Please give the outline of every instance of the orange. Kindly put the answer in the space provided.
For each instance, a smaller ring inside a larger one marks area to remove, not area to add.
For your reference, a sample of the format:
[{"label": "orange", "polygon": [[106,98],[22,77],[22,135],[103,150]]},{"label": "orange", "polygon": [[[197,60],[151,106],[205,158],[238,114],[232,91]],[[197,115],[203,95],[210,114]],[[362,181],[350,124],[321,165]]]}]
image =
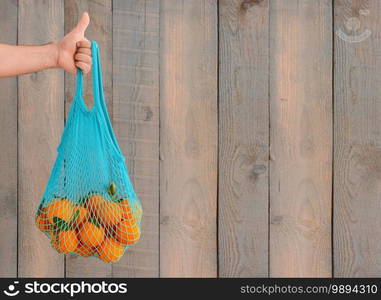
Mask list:
[{"label": "orange", "polygon": [[73,215],[73,203],[67,199],[55,199],[48,205],[46,211],[46,215],[49,221],[49,222],[53,224],[53,217],[58,217],[62,219],[67,222],[70,221],[70,220]]},{"label": "orange", "polygon": [[90,222],[85,222],[82,227],[79,233],[79,237],[82,243],[87,246],[91,247],[95,247],[102,243],[104,239],[104,232],[103,228],[96,226],[94,223]]},{"label": "orange", "polygon": [[54,228],[52,231],[51,229],[48,233],[47,231],[48,236],[51,240],[52,241],[54,239],[58,240],[57,233],[58,235],[59,230],[55,231]]},{"label": "orange", "polygon": [[112,239],[106,239],[99,247],[98,251],[99,257],[102,260],[106,262],[114,262],[120,259],[124,252],[124,246]]},{"label": "orange", "polygon": [[49,235],[51,239],[51,243],[54,248],[55,248],[56,243],[58,243],[58,235],[60,231],[59,230],[56,232],[49,232]]},{"label": "orange", "polygon": [[136,222],[141,222],[142,210],[140,203],[137,201],[134,202],[134,208],[136,209],[132,209],[129,203],[129,200],[127,199],[123,199],[120,203],[122,210],[122,215],[123,219],[130,220],[131,220],[134,218]]},{"label": "orange", "polygon": [[141,232],[140,228],[137,223],[133,220],[122,220],[118,225],[116,229],[116,238],[120,243],[125,244],[133,244],[137,242],[139,240]]},{"label": "orange", "polygon": [[86,206],[88,211],[91,215],[95,215],[98,210],[99,206],[105,202],[105,200],[101,195],[95,194],[97,195],[93,195],[87,200],[87,204]]},{"label": "orange", "polygon": [[76,250],[75,251],[77,254],[83,257],[87,257],[91,256],[95,254],[95,248],[93,248],[81,243],[80,242]]},{"label": "orange", "polygon": [[106,227],[112,226],[118,224],[122,218],[122,210],[118,203],[107,201],[103,203],[98,207],[97,214],[99,222],[103,224]]},{"label": "orange", "polygon": [[67,230],[69,231],[60,231],[57,236],[52,238],[52,246],[58,251],[62,253],[66,254],[70,252],[74,252],[76,249],[78,245],[78,241],[77,237],[76,232],[72,230]]},{"label": "orange", "polygon": [[43,232],[48,232],[54,228],[51,227],[53,227],[51,223],[49,221],[46,215],[46,208],[42,208],[38,213],[35,220],[36,226]]},{"label": "orange", "polygon": [[104,227],[105,235],[105,237],[113,237],[115,234],[116,229],[116,225],[112,225],[114,226],[110,226]]},{"label": "orange", "polygon": [[74,222],[74,225],[78,226],[86,221],[88,217],[88,213],[87,209],[81,206],[76,206],[74,209],[74,215],[77,214],[77,210],[78,212],[78,216]]},{"label": "orange", "polygon": [[133,214],[131,208],[129,204],[129,200],[127,199],[122,199],[124,200],[120,201],[120,205],[122,210],[122,215],[123,219],[131,220],[133,218]]}]

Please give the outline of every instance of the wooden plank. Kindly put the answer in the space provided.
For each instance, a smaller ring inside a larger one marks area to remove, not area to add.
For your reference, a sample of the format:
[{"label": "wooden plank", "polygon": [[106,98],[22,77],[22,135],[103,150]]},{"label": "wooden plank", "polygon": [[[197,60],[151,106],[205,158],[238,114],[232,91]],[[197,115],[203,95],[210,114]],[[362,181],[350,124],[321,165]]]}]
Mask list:
[{"label": "wooden plank", "polygon": [[270,145],[271,149],[270,172],[270,277],[331,277],[331,211],[332,157],[332,5],[330,0],[313,1],[305,0],[293,0],[287,1],[270,1]]},{"label": "wooden plank", "polygon": [[113,265],[113,277],[159,277],[159,271],[159,132],[159,1],[151,0],[142,1],[138,0],[119,0],[113,2],[113,33],[114,39],[113,84],[114,102],[113,106],[114,114],[114,129],[125,157],[131,179],[137,194],[143,204],[142,237],[138,244],[130,247],[120,261]]},{"label": "wooden plank", "polygon": [[237,0],[231,1],[225,0],[220,2],[219,16],[220,22],[220,44],[219,137],[219,272],[221,277],[268,277],[268,172],[269,140],[268,55],[268,21],[268,1],[253,2]]},{"label": "wooden plank", "polygon": [[[64,107],[64,75],[62,70],[53,69],[18,77],[18,105],[19,117],[18,124],[19,132],[18,136],[19,154],[18,162],[19,166],[18,178],[19,182],[19,204],[18,265],[20,277],[60,277],[64,275],[64,257],[56,252],[50,245],[50,241],[34,225],[34,215],[40,201],[56,156],[56,149],[59,142],[63,127]],[[18,30],[19,44],[43,44],[57,40],[63,36],[64,24],[64,9],[62,1],[22,0],[19,4]]]},{"label": "wooden plank", "polygon": [[161,44],[160,67],[160,160],[160,273],[161,277],[215,277],[217,273],[216,229],[217,193],[217,59],[218,46],[217,41],[217,1],[211,0],[183,1],[165,0],[161,2],[160,35]]},{"label": "wooden plank", "polygon": [[[99,44],[102,69],[102,75],[105,97],[110,115],[112,117],[112,0],[103,1],[83,0],[65,0],[65,33],[70,32],[77,23],[85,10],[90,14],[90,24],[84,35],[90,40],[94,40]],[[106,264],[95,257],[87,258],[83,258],[78,256],[70,255],[66,257],[66,277],[110,277],[112,274],[112,269],[110,264]],[[65,96],[66,116],[68,113],[74,96],[75,86],[75,76],[65,73]],[[93,104],[93,96],[91,78],[90,74],[85,77],[85,83],[84,98],[86,103],[90,108]]]},{"label": "wooden plank", "polygon": [[380,238],[381,218],[381,127],[380,119],[381,107],[380,97],[381,91],[381,71],[380,41],[379,37],[381,33],[381,1],[343,1],[335,1],[335,51],[334,56],[335,62],[334,79],[335,117],[334,139],[335,148],[334,157],[335,161],[334,190],[334,276],[339,277],[381,277],[381,242]]},{"label": "wooden plank", "polygon": [[[12,78],[0,78],[0,85],[0,152],[0,226],[3,230],[2,237],[4,242],[0,244],[0,277],[17,277],[17,77]],[[14,0],[0,1],[0,26],[2,33],[0,36],[0,43],[13,44],[17,44],[17,16],[18,12],[17,5],[17,1]]]}]

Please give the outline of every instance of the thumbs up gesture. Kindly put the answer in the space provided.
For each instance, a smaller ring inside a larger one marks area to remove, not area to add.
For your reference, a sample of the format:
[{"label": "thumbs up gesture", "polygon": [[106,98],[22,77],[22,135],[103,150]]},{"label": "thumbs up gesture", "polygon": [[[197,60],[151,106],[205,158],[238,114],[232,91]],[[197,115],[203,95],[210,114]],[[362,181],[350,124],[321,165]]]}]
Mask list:
[{"label": "thumbs up gesture", "polygon": [[58,66],[62,68],[66,71],[75,74],[77,67],[81,69],[84,73],[88,73],[91,69],[92,60],[91,57],[91,45],[90,41],[85,38],[85,31],[89,24],[90,20],[89,16],[86,11],[82,16],[77,25],[73,29],[72,31],[65,35],[63,39],[57,43],[58,51]]}]

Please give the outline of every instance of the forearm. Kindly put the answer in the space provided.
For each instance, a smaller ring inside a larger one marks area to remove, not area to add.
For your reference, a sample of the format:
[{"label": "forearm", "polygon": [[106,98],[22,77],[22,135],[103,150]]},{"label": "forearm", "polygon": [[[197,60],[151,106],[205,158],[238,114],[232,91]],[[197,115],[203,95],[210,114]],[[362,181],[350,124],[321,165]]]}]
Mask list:
[{"label": "forearm", "polygon": [[15,46],[3,44],[0,44],[0,77],[5,77],[19,75],[39,71],[44,69],[58,67],[58,49],[56,44],[50,44],[39,46]]}]

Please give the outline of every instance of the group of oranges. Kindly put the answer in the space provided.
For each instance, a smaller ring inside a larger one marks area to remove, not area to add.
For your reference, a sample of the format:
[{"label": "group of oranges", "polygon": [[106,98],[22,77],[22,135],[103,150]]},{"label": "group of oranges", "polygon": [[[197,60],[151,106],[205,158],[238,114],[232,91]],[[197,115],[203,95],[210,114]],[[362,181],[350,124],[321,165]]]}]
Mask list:
[{"label": "group of oranges", "polygon": [[127,199],[121,199],[117,201],[112,201],[105,199],[101,194],[94,194],[85,198],[77,204],[66,198],[58,198],[54,199],[45,206],[41,206],[38,211],[36,217],[36,224],[39,229],[51,237],[51,246],[61,253],[75,253],[84,257],[97,256],[102,260],[106,262],[113,262],[118,260],[123,254],[126,246],[136,243],[140,237],[140,223],[142,212],[141,205],[136,201],[132,207]]}]

